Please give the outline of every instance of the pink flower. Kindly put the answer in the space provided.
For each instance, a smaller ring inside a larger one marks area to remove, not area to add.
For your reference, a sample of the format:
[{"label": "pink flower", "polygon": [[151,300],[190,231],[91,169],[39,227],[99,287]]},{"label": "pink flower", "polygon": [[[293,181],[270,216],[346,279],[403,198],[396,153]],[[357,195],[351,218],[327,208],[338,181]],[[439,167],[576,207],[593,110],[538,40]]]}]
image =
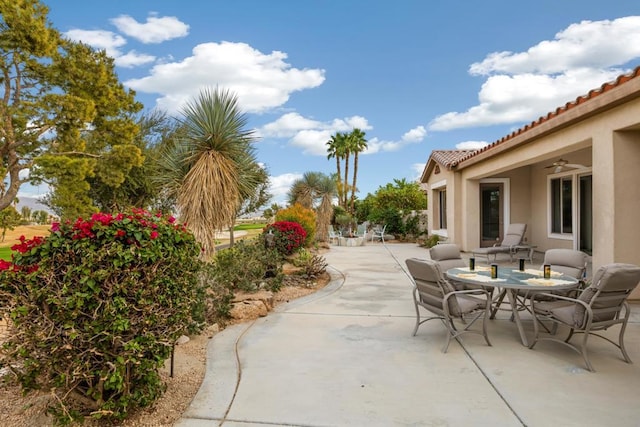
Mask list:
[{"label": "pink flower", "polygon": [[151,232],[150,237],[152,240],[156,239],[159,235],[159,233],[155,230]]},{"label": "pink flower", "polygon": [[54,232],[60,231],[60,223],[58,222],[53,222],[51,226],[51,231]]},{"label": "pink flower", "polygon": [[177,220],[172,216],[171,215],[168,219],[168,222],[172,224]]}]

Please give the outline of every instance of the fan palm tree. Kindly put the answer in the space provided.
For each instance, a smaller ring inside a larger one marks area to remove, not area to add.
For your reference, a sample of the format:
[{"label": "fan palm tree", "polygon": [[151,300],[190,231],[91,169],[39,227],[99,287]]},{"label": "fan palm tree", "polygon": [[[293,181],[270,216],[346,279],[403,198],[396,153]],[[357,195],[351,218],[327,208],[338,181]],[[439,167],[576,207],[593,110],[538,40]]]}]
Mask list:
[{"label": "fan palm tree", "polygon": [[340,206],[345,207],[342,203],[346,203],[346,197],[343,195],[346,194],[346,189],[342,181],[341,168],[341,163],[345,156],[347,144],[347,135],[338,131],[336,134],[331,136],[331,139],[326,143],[328,152],[327,159],[336,158],[336,169],[337,173],[336,188],[338,196],[338,202]]},{"label": "fan palm tree", "polygon": [[308,209],[314,209],[314,203],[316,198],[317,188],[323,174],[319,172],[305,172],[302,178],[295,181],[294,182],[291,187],[288,194],[288,201],[289,205],[293,205],[297,203]]},{"label": "fan palm tree", "polygon": [[319,172],[306,172],[301,179],[297,180],[293,183],[288,196],[288,201],[291,205],[298,203],[307,208],[314,208],[316,211],[316,239],[322,241],[326,241],[328,237],[328,226],[330,225],[333,212],[333,199],[336,194],[336,178]]},{"label": "fan palm tree", "polygon": [[246,130],[247,118],[239,109],[236,96],[227,91],[216,88],[202,90],[199,95],[182,109],[181,123],[185,131],[184,137],[178,141],[163,157],[162,164],[167,173],[161,178],[169,193],[177,196],[177,205],[182,221],[186,222],[203,249],[203,257],[208,260],[215,252],[215,238],[216,232],[231,224],[245,195],[250,193],[256,177],[250,173],[256,162],[252,145],[255,140],[252,130]]},{"label": "fan palm tree", "polygon": [[365,138],[365,132],[355,127],[348,137],[349,141],[348,145],[349,147],[349,151],[354,154],[354,159],[353,178],[351,188],[351,193],[349,210],[353,215],[354,211],[355,197],[355,193],[357,190],[356,184],[357,180],[358,164],[358,154],[363,151],[367,148],[367,141]]}]

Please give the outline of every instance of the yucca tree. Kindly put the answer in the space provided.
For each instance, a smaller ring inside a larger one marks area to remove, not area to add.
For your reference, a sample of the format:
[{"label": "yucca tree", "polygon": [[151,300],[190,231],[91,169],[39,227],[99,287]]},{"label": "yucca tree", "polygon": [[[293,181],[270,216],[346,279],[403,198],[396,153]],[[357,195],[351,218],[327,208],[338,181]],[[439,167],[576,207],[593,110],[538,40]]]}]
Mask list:
[{"label": "yucca tree", "polygon": [[165,172],[160,178],[168,192],[176,195],[176,204],[182,221],[186,222],[203,249],[203,257],[208,260],[215,252],[215,233],[232,224],[244,195],[250,193],[252,186],[255,190],[255,175],[249,172],[254,171],[256,161],[252,145],[255,140],[252,130],[246,130],[247,118],[239,109],[236,96],[226,90],[209,88],[201,91],[199,95],[183,107],[181,123],[184,128],[184,136],[163,156],[162,165]]},{"label": "yucca tree", "polygon": [[333,214],[333,200],[336,195],[336,180],[334,177],[323,175],[319,181],[316,190],[317,197],[319,197],[320,201],[317,211],[317,217],[316,236],[319,241],[328,241],[328,230]]}]

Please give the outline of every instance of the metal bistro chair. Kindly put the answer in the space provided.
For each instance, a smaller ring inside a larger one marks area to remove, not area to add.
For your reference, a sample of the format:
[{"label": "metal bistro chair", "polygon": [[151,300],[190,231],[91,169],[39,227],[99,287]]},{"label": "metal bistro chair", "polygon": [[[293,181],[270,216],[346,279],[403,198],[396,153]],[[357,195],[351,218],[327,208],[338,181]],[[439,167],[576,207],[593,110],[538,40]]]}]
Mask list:
[{"label": "metal bistro chair", "polygon": [[[441,269],[436,261],[425,259],[410,258],[405,260],[406,265],[413,280],[413,297],[416,313],[416,321],[413,333],[415,337],[420,325],[431,319],[440,319],[447,329],[446,341],[442,351],[446,353],[451,340],[465,333],[473,333],[482,335],[489,346],[491,346],[487,332],[486,323],[489,314],[490,298],[488,292],[481,289],[456,291],[451,283],[445,278]],[[421,320],[419,307],[422,307],[436,315]],[[482,323],[482,331],[469,329],[479,318]],[[454,322],[454,318],[464,322],[464,328],[458,329]]]},{"label": "metal bistro chair", "polygon": [[380,227],[379,225],[375,226],[372,232],[371,241],[373,242],[376,238],[384,243],[384,239],[386,227],[386,223],[384,226]]},{"label": "metal bistro chair", "polygon": [[[531,307],[534,317],[534,325],[535,337],[529,348],[533,348],[539,340],[548,340],[563,343],[582,355],[588,370],[593,372],[594,370],[587,353],[587,342],[590,335],[598,336],[615,345],[622,353],[624,360],[628,363],[632,363],[624,346],[624,335],[630,315],[630,309],[626,299],[636,287],[640,281],[640,267],[629,264],[615,263],[600,267],[595,274],[591,285],[582,291],[578,298],[572,298],[565,296],[547,293],[541,295],[552,300],[538,302],[535,298],[531,298]],[[570,330],[567,338],[562,340],[549,336],[539,337],[539,322],[547,320],[559,325],[567,326]],[[606,337],[594,332],[607,329],[616,324],[622,325],[617,343]],[[580,347],[574,345],[569,342],[575,333],[582,333],[583,337]]]},{"label": "metal bistro chair", "polygon": [[332,225],[328,226],[329,242],[331,245],[335,240],[335,244],[339,244],[339,238],[341,237],[341,233],[334,230],[334,229]]}]

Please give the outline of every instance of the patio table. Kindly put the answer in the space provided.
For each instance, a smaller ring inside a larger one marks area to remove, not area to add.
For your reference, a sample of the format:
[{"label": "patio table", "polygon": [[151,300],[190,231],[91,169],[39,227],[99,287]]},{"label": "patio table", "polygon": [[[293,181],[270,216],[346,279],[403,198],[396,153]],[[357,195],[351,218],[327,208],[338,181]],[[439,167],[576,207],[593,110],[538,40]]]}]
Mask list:
[{"label": "patio table", "polygon": [[[503,289],[498,295],[506,295],[509,300],[513,317],[518,329],[523,346],[528,346],[528,341],[522,323],[517,304],[517,294],[519,290],[527,291],[529,295],[541,292],[550,292],[560,290],[568,290],[576,288],[579,283],[575,278],[552,271],[551,279],[543,279],[542,271],[529,269],[523,271],[509,268],[498,268],[498,275],[496,279],[491,279],[489,267],[477,266],[473,272],[468,268],[454,268],[447,270],[446,274],[448,278],[461,282],[483,287],[494,287]],[[493,317],[497,308],[493,308],[492,313]]]}]

